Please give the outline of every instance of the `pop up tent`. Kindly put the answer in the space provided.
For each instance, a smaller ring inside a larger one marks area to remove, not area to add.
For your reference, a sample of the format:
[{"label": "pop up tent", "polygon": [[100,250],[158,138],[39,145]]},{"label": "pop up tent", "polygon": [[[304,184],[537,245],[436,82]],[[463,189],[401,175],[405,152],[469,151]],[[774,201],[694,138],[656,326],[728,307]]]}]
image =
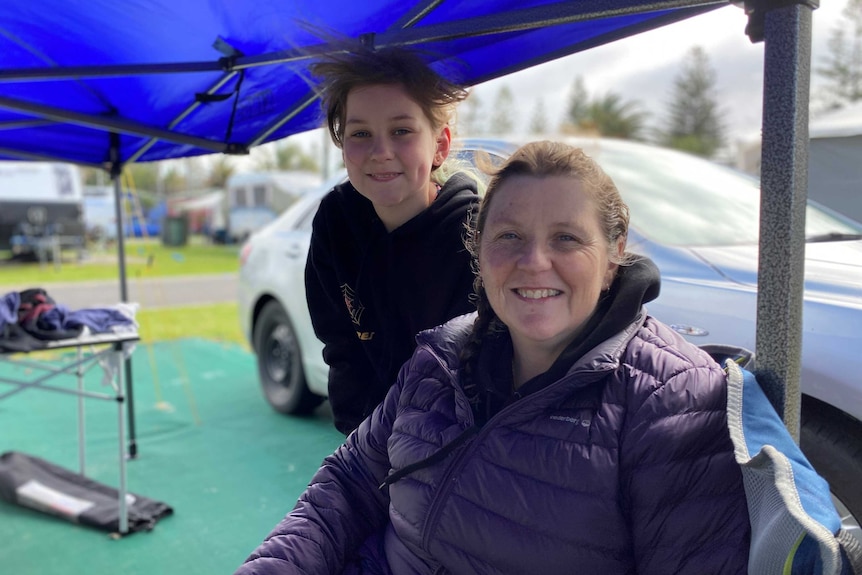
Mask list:
[{"label": "pop up tent", "polygon": [[854,105],[835,111],[812,120],[809,126],[810,135],[809,182],[809,196],[825,205],[858,221],[862,221],[862,149],[862,101]]},{"label": "pop up tent", "polygon": [[475,84],[548,60],[726,5],[718,0],[647,2],[643,0],[535,1],[486,1],[409,3],[398,0],[297,2],[267,0],[245,3],[202,0],[151,0],[133,3],[102,0],[39,0],[4,3],[0,10],[0,126],[0,154],[12,158],[49,158],[93,165],[114,162],[146,161],[217,152],[240,154],[257,145],[319,126],[319,115],[306,66],[316,53],[333,49],[332,40],[378,46],[411,45],[423,50],[441,71],[466,84]]},{"label": "pop up tent", "polygon": [[[106,0],[34,0],[0,3],[0,159],[60,160],[107,168],[117,181],[123,164],[210,153],[243,153],[251,147],[318,126],[316,97],[304,68],[315,54],[362,44],[374,46],[403,45],[422,50],[440,71],[458,82],[473,84],[717,8],[734,9],[727,0],[429,0],[425,2],[329,0],[303,1],[265,0],[243,3],[224,0],[143,0],[135,3]],[[757,343],[760,378],[793,433],[798,431],[804,229],[808,148],[808,103],[812,12],[818,0],[740,0],[750,19],[744,32],[753,41],[764,41],[764,93],[761,232]],[[120,297],[126,299],[124,262],[120,259]]]}]

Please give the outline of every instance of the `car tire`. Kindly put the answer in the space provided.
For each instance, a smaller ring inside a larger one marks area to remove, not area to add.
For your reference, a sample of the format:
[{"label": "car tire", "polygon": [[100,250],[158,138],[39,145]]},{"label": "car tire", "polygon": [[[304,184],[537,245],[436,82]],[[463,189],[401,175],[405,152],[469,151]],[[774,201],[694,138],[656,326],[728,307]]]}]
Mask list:
[{"label": "car tire", "polygon": [[290,415],[305,415],[310,413],[325,399],[311,392],[306,384],[299,345],[294,330],[284,309],[277,301],[270,301],[264,305],[255,323],[254,334],[254,349],[257,359],[258,371],[263,393],[269,404],[278,412]]},{"label": "car tire", "polygon": [[810,398],[804,398],[802,407],[800,433],[800,445],[805,455],[820,475],[828,482],[837,506],[842,517],[842,527],[855,536],[862,545],[862,532],[859,527],[862,522],[862,491],[859,487],[862,483],[862,424],[851,417],[828,405]]}]

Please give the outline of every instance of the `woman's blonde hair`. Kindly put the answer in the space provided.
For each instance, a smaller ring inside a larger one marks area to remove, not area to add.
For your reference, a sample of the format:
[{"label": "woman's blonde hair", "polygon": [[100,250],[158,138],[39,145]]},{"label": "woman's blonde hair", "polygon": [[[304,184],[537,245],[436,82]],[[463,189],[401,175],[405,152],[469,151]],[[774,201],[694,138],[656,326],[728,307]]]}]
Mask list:
[{"label": "woman's blonde hair", "polygon": [[544,140],[528,143],[519,148],[498,168],[492,170],[486,193],[481,202],[476,221],[471,223],[467,244],[475,258],[478,258],[478,239],[485,226],[488,209],[497,191],[504,182],[516,176],[549,177],[558,176],[571,177],[581,182],[596,204],[601,226],[611,251],[609,258],[616,263],[625,264],[616,252],[617,241],[627,238],[629,222],[629,211],[613,181],[596,162],[581,149],[561,142]]},{"label": "woman's blonde hair", "polygon": [[499,167],[490,171],[491,178],[475,219],[468,223],[465,244],[471,253],[475,274],[473,299],[478,312],[471,335],[461,354],[464,390],[473,401],[478,393],[473,380],[474,363],[483,339],[488,333],[501,329],[502,325],[491,306],[484,288],[479,268],[479,242],[487,220],[487,214],[497,192],[506,181],[517,176],[546,177],[562,176],[577,179],[594,200],[608,247],[608,258],[619,265],[629,265],[636,257],[625,252],[621,257],[617,250],[620,240],[625,247],[629,224],[629,211],[613,181],[596,162],[580,149],[560,142],[538,141],[526,144],[518,149]]}]

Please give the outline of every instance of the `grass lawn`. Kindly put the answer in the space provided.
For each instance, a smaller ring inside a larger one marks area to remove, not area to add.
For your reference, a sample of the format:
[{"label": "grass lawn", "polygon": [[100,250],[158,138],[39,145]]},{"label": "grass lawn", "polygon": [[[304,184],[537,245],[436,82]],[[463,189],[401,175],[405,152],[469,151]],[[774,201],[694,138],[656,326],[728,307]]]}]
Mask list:
[{"label": "grass lawn", "polygon": [[[130,239],[125,244],[127,277],[156,277],[228,273],[238,272],[239,264],[238,257],[239,245],[212,245],[199,238],[192,237],[190,243],[182,247],[165,246],[158,240]],[[223,303],[211,305],[164,309],[140,310],[136,316],[142,341],[153,342],[193,337],[238,344],[248,350],[248,345],[239,329],[237,303]],[[37,285],[50,287],[50,283],[101,280],[116,280],[118,276],[116,244],[103,249],[89,248],[87,258],[81,262],[68,259],[72,252],[67,252],[59,267],[51,263],[25,262],[8,262],[0,266],[0,285]]]},{"label": "grass lawn", "polygon": [[[130,239],[125,242],[126,266],[127,277],[147,276],[152,277],[226,273],[238,272],[239,267],[239,245],[215,245],[207,243],[201,238],[192,237],[186,246],[165,246],[157,239],[146,240]],[[65,252],[60,266],[49,262],[41,265],[37,262],[5,262],[0,267],[0,285],[27,284],[114,279],[118,276],[117,246],[113,244],[100,248],[94,245],[88,249],[86,257],[80,262],[71,257],[75,252]]]},{"label": "grass lawn", "polygon": [[239,327],[237,303],[223,303],[203,306],[194,306],[178,308],[167,308],[139,311],[136,317],[139,324],[139,332],[142,341],[156,342],[191,337],[199,337],[220,342],[237,344],[248,350],[250,349]]}]

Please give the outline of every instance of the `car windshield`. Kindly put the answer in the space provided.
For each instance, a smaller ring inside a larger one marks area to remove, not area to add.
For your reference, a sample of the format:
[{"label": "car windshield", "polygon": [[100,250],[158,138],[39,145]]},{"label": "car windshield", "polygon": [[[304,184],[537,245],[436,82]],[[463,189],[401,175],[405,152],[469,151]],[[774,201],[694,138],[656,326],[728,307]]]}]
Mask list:
[{"label": "car windshield", "polygon": [[[631,226],[645,237],[663,244],[681,246],[706,246],[758,244],[760,185],[757,179],[721,165],[676,151],[621,142],[602,142],[589,151],[613,179],[631,210]],[[806,237],[822,241],[855,238],[862,229],[809,203],[806,212]]]}]

